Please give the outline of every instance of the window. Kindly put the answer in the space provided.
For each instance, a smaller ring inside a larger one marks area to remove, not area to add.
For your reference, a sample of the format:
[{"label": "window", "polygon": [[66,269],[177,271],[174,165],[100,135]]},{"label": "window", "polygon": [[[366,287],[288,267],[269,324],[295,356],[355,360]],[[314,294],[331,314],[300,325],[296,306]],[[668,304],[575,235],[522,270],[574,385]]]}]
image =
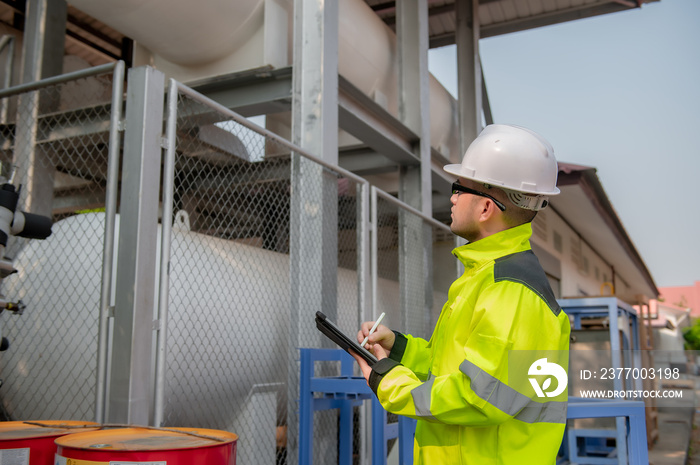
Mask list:
[{"label": "window", "polygon": [[553,241],[555,250],[560,253],[563,253],[563,244],[562,237],[557,231],[553,231]]}]

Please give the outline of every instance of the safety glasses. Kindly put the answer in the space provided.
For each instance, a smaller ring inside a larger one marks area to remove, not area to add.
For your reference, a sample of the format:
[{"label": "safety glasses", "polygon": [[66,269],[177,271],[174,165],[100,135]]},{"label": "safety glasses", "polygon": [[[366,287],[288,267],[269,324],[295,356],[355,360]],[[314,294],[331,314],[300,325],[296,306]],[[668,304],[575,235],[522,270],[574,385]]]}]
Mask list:
[{"label": "safety glasses", "polygon": [[452,194],[468,193],[470,194],[488,198],[493,201],[496,205],[501,211],[505,211],[506,209],[505,205],[490,195],[467,187],[462,185],[458,183],[452,183]]}]

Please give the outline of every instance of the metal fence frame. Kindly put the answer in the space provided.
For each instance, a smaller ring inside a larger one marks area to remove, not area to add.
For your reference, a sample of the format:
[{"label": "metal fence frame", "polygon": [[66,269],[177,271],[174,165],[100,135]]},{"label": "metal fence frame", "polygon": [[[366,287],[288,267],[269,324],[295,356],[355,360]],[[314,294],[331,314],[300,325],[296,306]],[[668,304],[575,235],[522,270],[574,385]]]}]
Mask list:
[{"label": "metal fence frame", "polygon": [[[172,217],[175,154],[176,150],[176,132],[178,104],[178,95],[182,94],[222,114],[239,124],[312,161],[326,168],[352,180],[362,187],[363,193],[369,189],[368,181],[353,173],[318,158],[274,133],[251,122],[244,117],[173,79],[170,79],[168,89],[166,133],[166,152],[163,185],[163,219]],[[161,322],[161,328],[165,328],[168,316],[168,262],[170,254],[170,239],[172,232],[172,225],[164,220],[162,232],[159,285],[158,318]],[[369,245],[366,239],[369,230],[367,224],[363,223],[358,252],[358,286],[360,309],[360,315],[368,315],[369,311],[364,306],[366,291],[370,270],[367,261],[369,254]],[[165,354],[165,342],[167,338],[166,330],[161,330],[157,338],[156,371],[156,401],[154,423],[158,426],[163,420],[163,401]],[[370,208],[363,204],[363,217]]]},{"label": "metal fence frame", "polygon": [[[98,335],[96,384],[95,389],[95,421],[102,422],[104,418],[104,409],[106,385],[106,368],[108,353],[107,327],[112,289],[112,272],[114,260],[115,219],[116,215],[119,172],[120,138],[123,98],[123,88],[125,72],[125,64],[122,60],[107,64],[47,78],[42,80],[15,86],[0,90],[0,97],[5,104],[8,97],[20,96],[58,85],[112,72],[112,85],[110,114],[107,183],[105,194],[105,215],[103,257],[99,313],[98,320],[99,324]],[[12,45],[12,40],[3,38],[1,46]],[[23,160],[17,160],[16,150],[13,157],[16,165]],[[1,112],[6,113],[7,109],[4,104]]]},{"label": "metal fence frame", "polygon": [[[358,193],[358,247],[357,251],[358,295],[358,314],[362,322],[376,317],[377,300],[377,236],[375,228],[377,221],[377,201],[381,199],[389,202],[403,212],[416,216],[427,226],[449,232],[449,227],[424,214],[387,193],[369,184],[367,180],[339,167],[326,162],[316,157],[278,135],[258,126],[224,106],[204,96],[172,78],[168,85],[166,109],[166,133],[164,138],[165,154],[163,178],[163,218],[172,218],[173,213],[174,169],[176,155],[178,100],[179,96],[183,95],[205,106],[238,124],[259,134],[294,153],[344,177],[348,178],[361,187]],[[155,408],[154,425],[161,425],[165,419],[164,415],[165,403],[164,395],[167,358],[168,295],[169,285],[168,265],[171,249],[172,223],[164,220],[162,224],[162,237],[160,253],[160,270],[158,296],[158,318],[160,330],[157,335],[156,352]],[[366,447],[363,453],[367,453]]]},{"label": "metal fence frame", "polygon": [[[356,232],[357,236],[357,286],[358,320],[366,319],[372,313],[367,307],[370,303],[368,286],[370,285],[369,251],[369,183],[364,179],[346,170],[319,159],[306,151],[275,134],[252,123],[248,120],[227,108],[172,79],[168,83],[166,133],[164,138],[165,154],[163,180],[163,219],[172,218],[173,214],[174,169],[176,156],[178,100],[180,95],[187,97],[235,123],[264,137],[267,142],[271,141],[279,147],[314,163],[336,175],[349,180],[357,186]],[[165,420],[165,393],[167,356],[169,288],[168,264],[171,250],[172,223],[164,219],[162,223],[162,237],[160,255],[160,275],[158,279],[158,314],[159,328],[156,345],[156,366],[154,424],[161,425]],[[298,386],[292,386],[288,383],[289,395],[298,395]],[[298,427],[288,425],[290,437],[296,433]],[[287,454],[294,454],[293,450]]]}]

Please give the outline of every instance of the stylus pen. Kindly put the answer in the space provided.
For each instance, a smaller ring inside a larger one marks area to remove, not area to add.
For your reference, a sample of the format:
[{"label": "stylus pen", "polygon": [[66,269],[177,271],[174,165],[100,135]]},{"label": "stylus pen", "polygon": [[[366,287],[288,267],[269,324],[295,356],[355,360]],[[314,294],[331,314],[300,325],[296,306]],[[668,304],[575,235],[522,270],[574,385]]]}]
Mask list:
[{"label": "stylus pen", "polygon": [[379,317],[370,330],[368,335],[361,344],[363,348],[368,341],[370,335],[374,332],[385,316],[385,312],[383,312]]}]

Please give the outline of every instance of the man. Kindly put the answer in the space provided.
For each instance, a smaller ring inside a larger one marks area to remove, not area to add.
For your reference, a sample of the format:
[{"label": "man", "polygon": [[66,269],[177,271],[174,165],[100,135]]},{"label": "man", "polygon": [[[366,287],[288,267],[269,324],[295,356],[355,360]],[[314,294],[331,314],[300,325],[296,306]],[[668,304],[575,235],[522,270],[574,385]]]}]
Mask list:
[{"label": "man", "polygon": [[[414,447],[414,464],[538,464],[554,464],[562,440],[566,418],[565,378],[554,391],[550,388],[563,380],[547,382],[532,374],[542,374],[541,367],[564,359],[569,347],[570,322],[558,305],[544,273],[530,246],[531,222],[538,211],[547,205],[548,197],[559,193],[556,183],[558,169],[551,145],[538,134],[517,126],[489,125],[470,146],[460,164],[444,166],[445,171],[458,177],[452,191],[452,231],[470,242],[452,252],[464,264],[465,272],[452,285],[430,341],[394,332],[382,325],[370,336],[367,346],[380,360],[372,367],[355,355],[365,377],[384,407],[390,412],[418,419]],[[365,322],[357,337],[360,342],[368,335],[372,322]]]}]

